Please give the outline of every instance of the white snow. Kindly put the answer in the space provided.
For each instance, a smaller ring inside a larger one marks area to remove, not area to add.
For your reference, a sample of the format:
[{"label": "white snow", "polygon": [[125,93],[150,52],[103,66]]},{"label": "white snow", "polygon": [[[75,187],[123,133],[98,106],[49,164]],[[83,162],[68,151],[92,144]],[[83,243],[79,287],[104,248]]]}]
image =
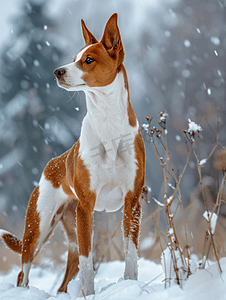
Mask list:
[{"label": "white snow", "polygon": [[211,233],[214,234],[217,220],[218,216],[214,213],[209,212],[205,211],[203,215],[204,218],[208,221],[210,220]]},{"label": "white snow", "polygon": [[213,44],[216,45],[220,45],[220,41],[218,37],[211,37],[211,39],[210,39]]},{"label": "white snow", "polygon": [[189,40],[185,40],[184,43],[185,47],[190,47],[191,45],[191,44]]},{"label": "white snow", "polygon": [[155,198],[154,197],[152,198],[156,203],[157,204],[162,207],[166,206]]},{"label": "white snow", "polygon": [[170,228],[168,232],[170,234],[168,235],[173,235],[174,233],[173,228]]},{"label": "white snow", "polygon": [[[170,248],[168,246],[163,252],[161,256],[161,262],[163,270],[165,274],[165,283],[166,287],[170,287],[176,285],[176,276],[173,265]],[[177,261],[178,270],[180,274],[180,278],[183,278],[183,271],[182,266],[183,266],[180,255],[179,250],[175,250],[177,251],[174,251],[176,261]]]},{"label": "white snow", "polygon": [[40,65],[39,61],[38,60],[34,60],[34,62],[33,62],[36,67],[39,67]]},{"label": "white snow", "polygon": [[174,190],[176,188],[170,183],[168,183],[168,186]]},{"label": "white snow", "polygon": [[149,124],[143,124],[142,127],[147,133],[149,129]]},{"label": "white snow", "polygon": [[[160,300],[201,300],[199,299],[211,300],[216,299],[221,300],[225,300],[226,264],[226,258],[221,258],[220,263],[223,271],[220,275],[216,262],[205,270],[201,270],[197,269],[194,274],[184,281],[182,290],[177,284],[164,290],[164,273],[161,266],[143,258],[138,261],[139,274],[138,281],[126,280],[122,278],[124,270],[124,262],[116,261],[101,264],[95,277],[95,297],[92,295],[86,297],[87,300],[95,299],[96,300],[139,300]],[[12,271],[6,275],[0,274],[0,300],[42,300],[47,299],[49,300],[60,299],[64,300],[81,299],[85,298],[76,298],[80,285],[79,279],[77,278],[69,283],[68,289],[68,293],[56,295],[56,290],[60,283],[62,272],[58,272],[46,269],[41,269],[40,267],[32,268],[30,274],[30,288],[23,288],[15,286],[17,275],[20,269],[15,266]]]},{"label": "white snow", "polygon": [[202,159],[199,163],[200,166],[205,164],[207,160],[206,159]]},{"label": "white snow", "polygon": [[189,133],[193,133],[191,132],[196,133],[202,131],[202,130],[201,126],[197,124],[189,119],[188,120],[189,122],[188,127],[189,125],[188,132]]},{"label": "white snow", "polygon": [[167,202],[168,204],[172,201],[173,195],[171,196],[167,199]]},{"label": "white snow", "polygon": [[152,190],[150,186],[147,186],[149,194]]},{"label": "white snow", "polygon": [[181,141],[181,137],[178,135],[175,136],[175,137],[177,141]]},{"label": "white snow", "polygon": [[185,78],[191,77],[190,76],[190,71],[188,69],[184,69],[182,72],[182,76]]}]

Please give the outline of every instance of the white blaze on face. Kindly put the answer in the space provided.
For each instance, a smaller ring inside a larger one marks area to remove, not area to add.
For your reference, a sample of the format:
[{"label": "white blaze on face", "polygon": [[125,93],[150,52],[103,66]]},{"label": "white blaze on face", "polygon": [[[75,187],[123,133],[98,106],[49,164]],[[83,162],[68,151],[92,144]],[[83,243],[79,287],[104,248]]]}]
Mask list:
[{"label": "white blaze on face", "polygon": [[92,46],[94,45],[92,44],[84,48],[77,54],[75,62],[78,62],[82,57],[86,50]]}]

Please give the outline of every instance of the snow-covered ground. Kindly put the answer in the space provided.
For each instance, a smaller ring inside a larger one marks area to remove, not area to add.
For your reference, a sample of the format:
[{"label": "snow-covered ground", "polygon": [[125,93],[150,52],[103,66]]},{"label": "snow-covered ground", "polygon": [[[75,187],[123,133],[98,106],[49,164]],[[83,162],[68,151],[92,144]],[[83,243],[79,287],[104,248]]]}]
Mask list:
[{"label": "snow-covered ground", "polygon": [[[184,283],[183,290],[178,286],[174,286],[164,290],[164,274],[161,266],[144,259],[139,260],[139,281],[124,280],[122,279],[124,268],[124,263],[118,261],[102,263],[95,278],[95,296],[93,295],[86,297],[87,300],[95,299],[96,300],[131,300],[135,299],[144,300],[148,299],[155,300],[163,299],[172,300],[203,300],[222,300],[226,299],[226,258],[222,258],[220,262],[224,273],[220,274],[216,263],[211,264],[207,269],[203,270],[197,269],[193,275]],[[68,288],[68,293],[56,295],[56,289],[62,279],[59,273],[37,267],[31,269],[30,276],[30,289],[15,287],[16,279],[20,268],[16,267],[7,275],[0,275],[0,299],[9,300],[13,299],[17,300],[21,299],[25,300],[42,300],[46,299],[50,300],[57,299],[67,300],[72,299],[76,299],[79,289],[79,278],[70,282]]]}]

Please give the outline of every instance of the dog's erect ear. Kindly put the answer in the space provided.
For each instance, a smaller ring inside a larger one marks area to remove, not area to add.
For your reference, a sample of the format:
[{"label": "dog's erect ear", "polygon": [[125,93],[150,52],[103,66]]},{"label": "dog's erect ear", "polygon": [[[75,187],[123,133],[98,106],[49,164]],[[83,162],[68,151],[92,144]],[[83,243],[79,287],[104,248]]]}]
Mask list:
[{"label": "dog's erect ear", "polygon": [[98,43],[98,41],[95,37],[88,29],[85,24],[84,20],[82,18],[81,23],[83,35],[85,42],[86,46],[93,44]]},{"label": "dog's erect ear", "polygon": [[118,26],[117,25],[117,13],[114,13],[109,19],[105,27],[104,33],[101,42],[104,46],[112,58],[118,59],[118,66],[120,66],[123,61],[124,57],[124,51]]}]

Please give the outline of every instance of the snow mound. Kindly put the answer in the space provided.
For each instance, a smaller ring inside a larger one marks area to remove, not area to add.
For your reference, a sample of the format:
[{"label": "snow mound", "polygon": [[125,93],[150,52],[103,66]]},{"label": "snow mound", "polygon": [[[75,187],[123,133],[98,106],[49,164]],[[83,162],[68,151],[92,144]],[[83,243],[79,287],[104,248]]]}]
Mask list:
[{"label": "snow mound", "polygon": [[[220,261],[223,272],[224,273],[220,274],[216,263],[212,264],[207,270],[198,270],[185,281],[182,289],[176,285],[168,289],[164,289],[164,277],[161,265],[157,265],[150,261],[144,259],[140,259],[138,264],[139,268],[139,281],[127,280],[123,280],[124,262],[115,261],[101,264],[99,269],[95,278],[95,300],[146,300],[150,299],[155,300],[201,300],[199,299],[211,300],[215,299],[222,300],[226,299],[225,287],[226,275],[226,258],[222,258]],[[32,269],[30,275],[30,288],[15,287],[15,284],[19,268],[15,267],[8,275],[0,275],[0,300],[49,300],[60,299],[64,300],[77,299],[85,299],[77,297],[80,287],[80,283],[78,277],[69,283],[67,294],[63,293],[57,295],[56,291],[62,277],[50,270],[37,267]],[[93,299],[93,295],[85,297],[88,300]]]}]

